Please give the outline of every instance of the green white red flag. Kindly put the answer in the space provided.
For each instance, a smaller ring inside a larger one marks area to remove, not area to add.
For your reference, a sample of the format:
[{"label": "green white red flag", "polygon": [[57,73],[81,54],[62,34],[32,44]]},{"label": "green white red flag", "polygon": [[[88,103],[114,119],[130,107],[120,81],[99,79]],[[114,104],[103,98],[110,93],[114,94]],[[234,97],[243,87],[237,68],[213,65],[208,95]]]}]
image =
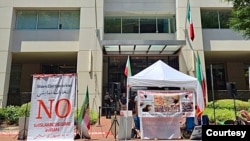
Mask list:
[{"label": "green white red flag", "polygon": [[89,113],[90,115],[89,110],[90,110],[89,107],[89,96],[88,87],[87,85],[86,95],[82,106],[81,109],[78,120],[78,123],[82,123],[83,121],[83,126],[84,124],[89,131],[90,128],[90,118]]},{"label": "green white red flag", "polygon": [[189,23],[189,35],[191,40],[193,41],[195,36],[194,32],[194,28],[192,18],[190,6],[189,0],[188,0],[187,9],[187,19]]},{"label": "green white red flag", "polygon": [[[206,83],[202,70],[200,59],[198,52],[197,51],[196,62],[196,76],[200,85],[202,89],[202,94],[199,96],[202,96],[203,101],[202,102],[204,105],[199,106],[198,104],[197,107],[198,105],[197,109],[197,112],[198,116],[201,115],[205,107],[206,103]],[[201,108],[202,107],[204,108]]]},{"label": "green white red flag", "polygon": [[124,72],[124,73],[128,78],[128,76],[132,76],[131,69],[129,56],[128,56],[125,69]]}]

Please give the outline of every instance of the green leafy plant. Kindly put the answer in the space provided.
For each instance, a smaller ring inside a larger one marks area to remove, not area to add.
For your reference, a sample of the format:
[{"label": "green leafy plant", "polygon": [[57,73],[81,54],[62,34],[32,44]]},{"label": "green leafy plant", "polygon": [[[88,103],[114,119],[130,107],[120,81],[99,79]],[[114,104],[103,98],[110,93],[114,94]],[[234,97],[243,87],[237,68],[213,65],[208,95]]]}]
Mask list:
[{"label": "green leafy plant", "polygon": [[[214,108],[215,106],[215,109],[223,109],[234,110],[234,103],[233,99],[224,99],[220,100],[216,100],[214,103],[214,106],[212,101],[207,104],[207,108]],[[243,101],[239,100],[235,100],[236,109],[237,111],[241,110],[245,109],[243,110],[248,110],[250,106],[250,102]]]},{"label": "green leafy plant", "polygon": [[30,108],[31,104],[30,103],[26,103],[22,105],[21,106],[19,110],[19,116],[22,117],[26,117],[24,116],[29,117],[30,113]]},{"label": "green leafy plant", "polygon": [[7,106],[5,110],[5,119],[7,123],[7,124],[11,125],[14,124],[18,124],[19,114],[18,112],[20,108],[21,107],[17,106],[9,105],[11,106]]},{"label": "green leafy plant", "polygon": [[[208,115],[210,122],[214,122],[216,118],[217,121],[223,122],[227,120],[235,120],[235,112],[231,110],[227,109],[215,109],[215,119],[214,116],[214,109],[210,108],[206,108],[204,112],[204,114]],[[240,115],[238,111],[237,113],[238,117]]]},{"label": "green leafy plant", "polygon": [[90,112],[90,117],[91,121],[90,119],[90,124],[93,125],[97,123],[98,117],[98,113],[96,111],[92,110]]},{"label": "green leafy plant", "polygon": [[0,108],[0,123],[3,123],[5,120],[5,109],[4,108]]},{"label": "green leafy plant", "polygon": [[[222,123],[227,120],[235,120],[235,114],[234,103],[233,99],[223,99],[221,100],[217,100],[213,103],[212,101],[208,103],[206,108],[203,114],[208,115],[210,122],[214,122],[216,118],[217,123]],[[243,101],[239,100],[235,100],[236,111],[236,115],[239,116],[240,116],[240,112],[239,111],[244,109],[249,111],[250,103],[250,102]],[[214,117],[215,114],[215,119]]]},{"label": "green leafy plant", "polygon": [[250,1],[248,0],[227,0],[233,2],[233,7],[231,15],[229,21],[230,28],[243,34],[246,39],[250,39],[250,19],[249,21],[250,15],[250,9],[249,4],[250,6]]}]

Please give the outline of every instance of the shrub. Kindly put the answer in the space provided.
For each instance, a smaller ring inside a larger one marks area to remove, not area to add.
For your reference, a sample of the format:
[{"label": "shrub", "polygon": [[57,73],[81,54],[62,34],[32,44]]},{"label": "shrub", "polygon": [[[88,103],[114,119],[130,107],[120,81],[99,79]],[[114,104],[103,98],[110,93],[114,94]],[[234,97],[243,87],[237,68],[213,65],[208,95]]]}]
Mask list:
[{"label": "shrub", "polygon": [[[223,122],[227,120],[235,120],[235,116],[234,101],[233,99],[223,99],[221,100],[216,100],[213,106],[213,101],[208,102],[207,106],[203,114],[207,114],[210,120],[210,121],[214,122],[215,120],[219,122]],[[241,116],[240,115],[239,111],[244,109],[249,111],[250,103],[250,102],[247,102],[239,100],[235,100],[236,114],[237,116]],[[214,108],[215,110],[215,116],[216,116],[214,120]]]},{"label": "shrub", "polygon": [[[207,107],[208,108],[214,108],[215,106],[215,109],[226,109],[235,111],[234,110],[234,100],[232,99],[225,99],[221,100],[215,100],[215,104],[213,106],[213,101],[208,102]],[[250,102],[243,101],[239,100],[235,100],[236,110],[239,111],[244,109],[245,110],[250,110],[249,108],[250,106]]]},{"label": "shrub", "polygon": [[4,108],[0,108],[0,120],[5,120],[5,109]]},{"label": "shrub", "polygon": [[90,122],[92,126],[93,125],[97,123],[98,117],[98,113],[96,111],[92,110],[90,112],[90,120],[91,118]]},{"label": "shrub", "polygon": [[5,120],[5,109],[4,108],[0,108],[0,124],[4,122]]},{"label": "shrub", "polygon": [[[216,118],[216,121],[223,122],[227,120],[235,120],[235,114],[234,110],[226,109],[215,109],[215,117],[216,117],[214,120],[214,109],[210,108],[206,108],[204,112],[205,115],[208,115],[210,122],[214,122]],[[235,113],[239,116],[240,114],[239,112]]]},{"label": "shrub", "polygon": [[21,106],[19,110],[19,116],[22,117],[26,117],[24,116],[29,117],[30,115],[30,104],[31,106],[30,102],[28,103],[26,103],[22,105]]},{"label": "shrub", "polygon": [[18,124],[19,114],[18,112],[20,108],[21,107],[17,106],[9,105],[11,106],[7,106],[5,110],[5,120],[8,122],[6,123],[10,125],[14,124]]}]

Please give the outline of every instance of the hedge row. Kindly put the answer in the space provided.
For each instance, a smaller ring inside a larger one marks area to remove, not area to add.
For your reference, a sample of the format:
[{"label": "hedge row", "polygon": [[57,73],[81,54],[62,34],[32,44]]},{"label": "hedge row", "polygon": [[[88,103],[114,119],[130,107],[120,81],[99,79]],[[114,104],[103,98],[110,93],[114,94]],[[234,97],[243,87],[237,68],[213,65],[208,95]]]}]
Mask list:
[{"label": "hedge row", "polygon": [[[221,100],[218,100],[214,101],[214,105],[212,101],[207,104],[207,108],[214,108],[215,106],[215,109],[223,109],[234,110],[234,100],[232,99],[225,99]],[[235,99],[237,100],[235,100],[236,109],[237,111],[244,110],[242,109],[249,111],[250,111],[250,102],[243,101]]]},{"label": "hedge row", "polygon": [[[218,122],[223,122],[227,120],[235,120],[235,108],[236,106],[236,115],[239,116],[241,116],[240,115],[239,111],[244,109],[250,112],[250,102],[243,101],[239,100],[235,100],[235,107],[234,106],[234,100],[232,99],[224,99],[222,100],[217,100],[213,102],[214,101],[208,102],[208,103],[205,109],[204,114],[208,115],[209,118],[211,122],[214,122],[216,118],[217,123]],[[215,114],[215,119],[214,117]]]}]

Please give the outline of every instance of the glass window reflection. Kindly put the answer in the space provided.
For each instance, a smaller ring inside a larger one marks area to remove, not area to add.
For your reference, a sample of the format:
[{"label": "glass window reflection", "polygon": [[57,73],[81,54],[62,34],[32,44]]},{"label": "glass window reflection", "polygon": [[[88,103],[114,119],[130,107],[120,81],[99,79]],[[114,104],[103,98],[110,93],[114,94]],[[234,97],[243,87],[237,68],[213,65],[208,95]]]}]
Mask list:
[{"label": "glass window reflection", "polygon": [[122,20],[122,33],[139,33],[139,18],[137,17],[123,17]]}]

